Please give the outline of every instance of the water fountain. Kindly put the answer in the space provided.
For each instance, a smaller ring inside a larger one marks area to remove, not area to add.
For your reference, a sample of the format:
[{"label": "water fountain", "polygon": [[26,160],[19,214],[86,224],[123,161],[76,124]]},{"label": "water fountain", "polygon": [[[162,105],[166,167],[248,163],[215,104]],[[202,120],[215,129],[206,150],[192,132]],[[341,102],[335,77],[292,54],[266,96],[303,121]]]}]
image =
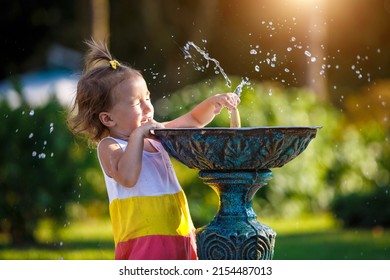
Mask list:
[{"label": "water fountain", "polygon": [[[219,197],[219,209],[213,220],[206,226],[197,229],[197,247],[199,259],[243,259],[247,260],[272,259],[274,252],[274,248],[276,233],[269,227],[260,223],[252,207],[252,201],[256,192],[272,178],[271,168],[281,167],[296,157],[305,150],[309,143],[316,135],[318,127],[258,127],[242,128],[238,108],[230,113],[230,128],[201,128],[157,129],[153,131],[169,154],[187,166],[199,170],[199,177],[215,191]],[[215,70],[225,78],[227,87],[231,87],[232,83],[216,59],[210,57],[207,52],[201,49],[192,42],[188,42],[183,50],[187,58],[192,58],[189,50],[191,46],[207,60],[206,69],[211,61],[215,64]],[[250,85],[249,80],[244,78],[234,91],[240,96],[243,86]]]},{"label": "water fountain", "polygon": [[153,131],[169,154],[187,166],[200,170],[199,177],[207,184],[216,191],[220,201],[218,212],[212,221],[206,226],[197,229],[197,242],[199,259],[211,260],[226,259],[244,259],[248,260],[265,259],[272,259],[274,252],[275,237],[276,233],[269,227],[260,223],[252,207],[252,200],[256,192],[272,178],[271,168],[281,167],[296,157],[305,150],[309,143],[315,136],[319,127],[261,127],[239,128],[201,128],[157,129]]}]

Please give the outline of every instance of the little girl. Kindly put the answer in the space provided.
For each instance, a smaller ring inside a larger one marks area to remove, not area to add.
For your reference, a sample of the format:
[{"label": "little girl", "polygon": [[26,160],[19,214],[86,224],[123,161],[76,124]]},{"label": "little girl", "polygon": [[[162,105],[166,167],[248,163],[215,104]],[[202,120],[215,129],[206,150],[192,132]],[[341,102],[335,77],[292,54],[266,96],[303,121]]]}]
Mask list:
[{"label": "little girl", "polygon": [[225,107],[229,110],[235,109],[240,101],[235,93],[218,94],[210,97],[199,104],[191,111],[171,121],[159,123],[154,120],[154,110],[146,83],[140,72],[113,59],[106,44],[91,40],[86,42],[89,48],[85,63],[85,70],[78,83],[75,103],[70,115],[69,124],[73,133],[86,133],[90,139],[98,143],[97,150],[99,159],[104,176],[109,199],[109,209],[113,230],[115,245],[115,259],[196,259],[195,229],[190,216],[186,197],[177,179],[168,155],[157,140],[150,134],[150,130],[158,128],[202,127],[208,124]]}]

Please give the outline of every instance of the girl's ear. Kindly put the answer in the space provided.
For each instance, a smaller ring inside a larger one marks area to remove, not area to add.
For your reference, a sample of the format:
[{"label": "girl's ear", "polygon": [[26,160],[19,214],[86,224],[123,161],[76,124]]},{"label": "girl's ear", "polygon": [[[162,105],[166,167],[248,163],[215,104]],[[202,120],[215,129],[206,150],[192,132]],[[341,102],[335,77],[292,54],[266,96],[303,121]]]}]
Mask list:
[{"label": "girl's ear", "polygon": [[113,119],[111,118],[110,113],[106,112],[103,112],[99,113],[99,119],[103,125],[107,127],[111,127],[115,125],[115,123]]}]

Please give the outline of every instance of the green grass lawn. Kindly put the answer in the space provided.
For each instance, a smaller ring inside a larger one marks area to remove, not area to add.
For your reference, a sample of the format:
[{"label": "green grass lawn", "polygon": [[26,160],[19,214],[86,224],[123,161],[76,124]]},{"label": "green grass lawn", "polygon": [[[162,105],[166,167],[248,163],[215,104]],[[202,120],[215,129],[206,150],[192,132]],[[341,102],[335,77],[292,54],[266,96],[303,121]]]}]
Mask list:
[{"label": "green grass lawn", "polygon": [[71,260],[108,260],[113,259],[114,251],[114,246],[110,222],[107,218],[106,220],[93,220],[73,222],[54,233],[49,230],[47,223],[43,223],[35,233],[40,242],[40,246],[35,246],[19,248],[11,248],[5,240],[0,241],[0,259],[21,260],[54,260],[58,259]]},{"label": "green grass lawn", "polygon": [[[369,230],[347,230],[340,228],[334,220],[328,215],[321,215],[317,216],[303,217],[297,219],[262,219],[261,222],[273,228],[277,233],[274,260],[360,260],[390,259],[390,231],[381,229]],[[113,259],[114,247],[112,239],[111,226],[108,220],[75,221],[54,234],[47,231],[47,227],[44,223],[36,233],[41,242],[40,246],[20,248],[13,248],[9,246],[6,239],[0,239],[0,259],[9,259],[13,260],[24,259],[41,259],[45,260],[60,259],[85,260],[108,260]]]},{"label": "green grass lawn", "polygon": [[264,220],[261,222],[272,227],[277,233],[275,248],[274,259],[278,260],[371,260],[390,259],[390,233],[387,229],[378,228],[370,230],[364,229],[342,229],[338,223],[329,215],[325,215],[302,217],[298,219]]}]

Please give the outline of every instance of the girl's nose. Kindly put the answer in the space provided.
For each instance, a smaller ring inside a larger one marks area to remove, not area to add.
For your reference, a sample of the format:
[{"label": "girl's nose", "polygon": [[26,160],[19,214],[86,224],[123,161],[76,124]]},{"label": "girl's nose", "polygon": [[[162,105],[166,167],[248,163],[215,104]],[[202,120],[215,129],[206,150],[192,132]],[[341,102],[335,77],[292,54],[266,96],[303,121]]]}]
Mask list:
[{"label": "girl's nose", "polygon": [[145,114],[151,112],[153,109],[153,105],[149,102],[145,102],[144,101],[143,106],[142,110],[143,108],[143,113]]}]

